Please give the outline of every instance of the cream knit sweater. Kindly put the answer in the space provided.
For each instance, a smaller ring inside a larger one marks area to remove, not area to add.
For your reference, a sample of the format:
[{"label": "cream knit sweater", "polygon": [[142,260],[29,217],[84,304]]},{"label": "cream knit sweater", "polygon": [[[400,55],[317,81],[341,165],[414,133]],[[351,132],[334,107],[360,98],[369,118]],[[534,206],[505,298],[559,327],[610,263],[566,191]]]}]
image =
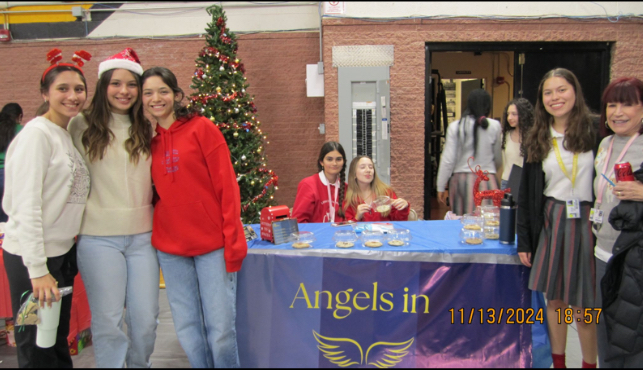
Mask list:
[{"label": "cream knit sweater", "polygon": [[68,129],[71,134],[74,144],[85,160],[91,177],[91,188],[84,215],[80,233],[84,235],[103,236],[132,235],[152,231],[152,200],[151,157],[140,156],[137,164],[130,161],[129,155],[125,149],[124,144],[129,137],[129,130],[131,123],[128,115],[123,115],[112,113],[112,118],[108,124],[115,137],[111,142],[103,158],[91,162],[88,157],[81,141],[82,135],[88,126],[84,117],[81,113],[70,122]]}]

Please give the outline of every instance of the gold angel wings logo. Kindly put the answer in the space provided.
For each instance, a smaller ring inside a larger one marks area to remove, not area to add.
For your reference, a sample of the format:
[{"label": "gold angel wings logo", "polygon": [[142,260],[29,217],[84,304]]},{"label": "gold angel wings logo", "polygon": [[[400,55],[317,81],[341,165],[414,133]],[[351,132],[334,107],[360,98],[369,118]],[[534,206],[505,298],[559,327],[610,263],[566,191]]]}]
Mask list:
[{"label": "gold angel wings logo", "polygon": [[[415,340],[412,338],[402,343],[384,342],[377,342],[372,344],[367,350],[365,355],[359,343],[354,340],[347,338],[334,338],[320,335],[313,330],[313,335],[319,344],[318,348],[330,362],[341,367],[366,364],[381,368],[388,368],[393,367],[400,363],[405,356],[409,353],[408,349]],[[369,355],[373,357],[375,353],[380,353],[382,349],[384,351],[383,355],[377,360],[370,360]],[[354,349],[353,344],[359,351],[359,359],[350,357],[346,353],[357,353]]]}]

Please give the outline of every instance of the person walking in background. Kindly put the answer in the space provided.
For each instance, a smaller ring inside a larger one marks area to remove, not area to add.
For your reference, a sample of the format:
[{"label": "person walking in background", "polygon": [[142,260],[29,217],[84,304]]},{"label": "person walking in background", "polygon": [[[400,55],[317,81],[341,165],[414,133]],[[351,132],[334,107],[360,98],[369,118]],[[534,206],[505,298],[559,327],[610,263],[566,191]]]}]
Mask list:
[{"label": "person walking in background", "polygon": [[346,157],[345,152],[341,144],[337,142],[326,142],[321,148],[317,163],[319,173],[305,178],[299,183],[291,216],[301,223],[315,223],[344,221],[345,217],[342,207],[346,191],[345,173],[346,165]]},{"label": "person walking in background", "polygon": [[[77,151],[67,130],[68,122],[82,110],[87,97],[86,83],[81,69],[77,65],[63,63],[51,65],[41,76],[40,91],[47,107],[45,115],[32,119],[10,144],[6,154],[5,170],[6,174],[5,191],[2,204],[9,218],[4,227],[3,257],[9,283],[14,318],[18,312],[24,292],[33,290],[33,296],[40,301],[41,306],[61,299],[59,287],[72,286],[77,272],[74,239],[79,231],[90,186],[89,174],[81,154]],[[26,325],[15,333],[19,367],[69,368],[73,367],[68,345],[68,339],[72,298],[71,294],[62,298],[56,341],[53,347],[43,348],[36,346],[36,325]],[[53,49],[49,55],[61,54],[59,49]]]},{"label": "person walking in background", "polygon": [[[23,111],[19,104],[15,103],[9,103],[4,106],[0,112],[0,198],[1,200],[4,193],[4,180],[5,174],[4,170],[5,162],[5,157],[7,149],[10,143],[22,128]],[[0,207],[0,222],[7,222],[7,215]]]},{"label": "person walking in background", "polygon": [[[156,251],[151,245],[152,225],[151,141],[152,131],[143,114],[141,76],[144,71],[134,50],[127,48],[121,52],[100,63],[96,90],[89,108],[70,122],[69,131],[76,147],[85,159],[92,179],[90,192],[78,240],[78,264],[86,289],[92,315],[91,324],[96,365],[100,368],[151,367],[150,357],[154,349],[159,308],[159,267]],[[123,333],[123,317],[129,333]]]},{"label": "person walking in background", "polygon": [[178,339],[186,353],[192,367],[239,367],[239,361],[235,323],[236,319],[236,302],[237,274],[247,253],[247,245],[240,217],[241,209],[240,193],[227,144],[220,130],[208,119],[181,105],[183,94],[173,73],[168,68],[154,67],[143,73],[143,104],[148,113],[157,120],[156,135],[152,141],[152,175],[159,197],[154,213],[152,243],[157,250],[166,285],[167,294]]},{"label": "person walking in background", "polygon": [[[596,246],[594,250],[596,266],[596,282],[597,290],[595,308],[603,308],[597,328],[599,367],[638,368],[643,367],[643,336],[640,332],[640,324],[643,319],[643,306],[640,301],[643,266],[640,262],[641,211],[643,207],[643,184],[638,181],[617,181],[614,171],[614,164],[628,162],[635,170],[643,161],[643,81],[632,77],[624,77],[615,80],[607,86],[602,96],[601,119],[604,124],[602,130],[611,135],[602,140],[594,163],[597,175],[594,181],[594,189],[596,196],[594,208],[602,212],[602,217],[594,222],[594,232],[596,236]],[[622,225],[632,225],[622,230],[616,230],[609,221],[616,219]],[[606,274],[615,277],[606,281],[607,292],[601,289],[601,282]],[[606,297],[612,297],[610,306],[606,308],[602,305]],[[621,307],[627,307],[627,315],[620,314]],[[626,241],[617,246],[617,241]],[[601,175],[605,174],[611,183]]]},{"label": "person walking in background", "polygon": [[567,69],[557,68],[547,72],[539,84],[537,101],[534,111],[534,124],[527,136],[525,145],[527,153],[522,173],[518,211],[518,251],[522,263],[531,269],[528,288],[544,293],[547,300],[547,317],[554,367],[559,368],[565,367],[565,354],[567,335],[567,323],[562,319],[571,305],[579,337],[583,359],[583,367],[596,367],[596,327],[594,321],[586,322],[583,308],[594,308],[595,292],[595,264],[593,256],[594,239],[589,218],[592,203],[593,161],[597,135],[579,83],[575,75]]},{"label": "person walking in background", "polygon": [[[476,89],[471,92],[467,99],[467,106],[461,119],[450,123],[447,129],[445,146],[441,158],[438,171],[437,183],[438,201],[446,206],[447,195],[449,197],[452,212],[459,215],[473,212],[475,208],[473,196],[473,186],[477,177],[471,170],[467,162],[470,156],[474,157],[473,163],[494,176],[489,176],[489,181],[485,181],[480,184],[480,191],[498,189],[498,184],[495,174],[501,167],[501,127],[499,122],[487,117],[491,109],[491,99],[488,93],[482,89]],[[445,192],[448,183],[449,193]]]},{"label": "person walking in background", "polygon": [[502,162],[503,164],[501,177],[501,189],[506,189],[514,164],[522,169],[525,153],[525,148],[523,144],[526,136],[533,123],[533,107],[527,99],[521,98],[516,98],[509,102],[503,111],[502,124]]}]

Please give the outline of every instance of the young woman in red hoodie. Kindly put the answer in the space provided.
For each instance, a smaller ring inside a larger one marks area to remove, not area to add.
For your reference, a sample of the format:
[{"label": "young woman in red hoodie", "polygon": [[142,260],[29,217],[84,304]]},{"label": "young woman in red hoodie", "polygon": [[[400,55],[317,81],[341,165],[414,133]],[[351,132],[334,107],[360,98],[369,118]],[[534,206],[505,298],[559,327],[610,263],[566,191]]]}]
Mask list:
[{"label": "young woman in red hoodie", "polygon": [[343,147],[337,142],[326,142],[321,148],[318,160],[319,173],[305,178],[299,183],[292,213],[292,217],[301,223],[316,223],[341,221],[345,220],[344,213],[340,206],[343,202],[346,189],[345,179],[346,157]]},{"label": "young woman in red hoodie", "polygon": [[[409,203],[405,200],[397,197],[392,188],[380,180],[375,170],[372,159],[367,156],[358,156],[352,160],[349,170],[348,181],[348,189],[346,195],[346,200],[343,206],[347,220],[360,221],[404,221],[408,220],[410,210]],[[388,196],[392,200],[390,210],[384,214],[376,211],[371,206],[374,200],[380,196]]]},{"label": "young woman in red hoodie", "polygon": [[152,244],[156,249],[165,280],[167,293],[178,338],[192,367],[239,367],[235,325],[237,275],[248,250],[240,217],[240,194],[228,147],[222,134],[212,122],[180,105],[183,94],[172,71],[161,67],[155,67],[143,72],[143,104],[148,113],[157,120],[156,135],[152,141],[152,177],[159,196],[153,219]]}]

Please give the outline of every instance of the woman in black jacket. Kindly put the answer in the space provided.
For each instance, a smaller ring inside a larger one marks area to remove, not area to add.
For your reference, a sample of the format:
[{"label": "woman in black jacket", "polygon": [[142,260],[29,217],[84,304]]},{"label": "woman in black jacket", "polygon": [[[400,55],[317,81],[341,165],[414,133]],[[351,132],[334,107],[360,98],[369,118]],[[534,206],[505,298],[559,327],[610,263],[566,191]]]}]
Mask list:
[{"label": "woman in black jacket", "polygon": [[[643,184],[638,181],[617,182],[614,173],[614,164],[628,162],[636,169],[643,160],[643,138],[640,134],[643,130],[643,82],[636,78],[623,77],[609,84],[602,95],[601,120],[605,125],[600,128],[610,135],[602,141],[595,161],[596,172],[609,178],[617,186],[612,186],[603,176],[598,175],[594,182],[596,201],[594,208],[603,212],[603,219],[594,221],[594,231],[596,235],[596,245],[595,250],[597,294],[595,307],[604,309],[597,326],[599,367],[643,367],[643,335],[641,335],[643,322],[643,262],[642,243],[643,229],[641,223],[643,212]],[[601,292],[601,280],[603,280],[603,291]]]},{"label": "woman in black jacket", "polygon": [[561,68],[557,68],[546,73],[539,85],[537,102],[534,109],[534,123],[528,134],[525,145],[527,152],[522,173],[518,211],[518,251],[522,263],[532,268],[528,288],[543,292],[547,299],[547,318],[555,369],[565,367],[565,353],[567,329],[564,319],[571,307],[575,319],[581,318],[577,325],[583,359],[583,367],[596,367],[596,325],[583,323],[583,308],[594,306],[595,292],[593,247],[594,242],[589,215],[592,204],[593,156],[596,133],[579,82],[571,71]]}]

